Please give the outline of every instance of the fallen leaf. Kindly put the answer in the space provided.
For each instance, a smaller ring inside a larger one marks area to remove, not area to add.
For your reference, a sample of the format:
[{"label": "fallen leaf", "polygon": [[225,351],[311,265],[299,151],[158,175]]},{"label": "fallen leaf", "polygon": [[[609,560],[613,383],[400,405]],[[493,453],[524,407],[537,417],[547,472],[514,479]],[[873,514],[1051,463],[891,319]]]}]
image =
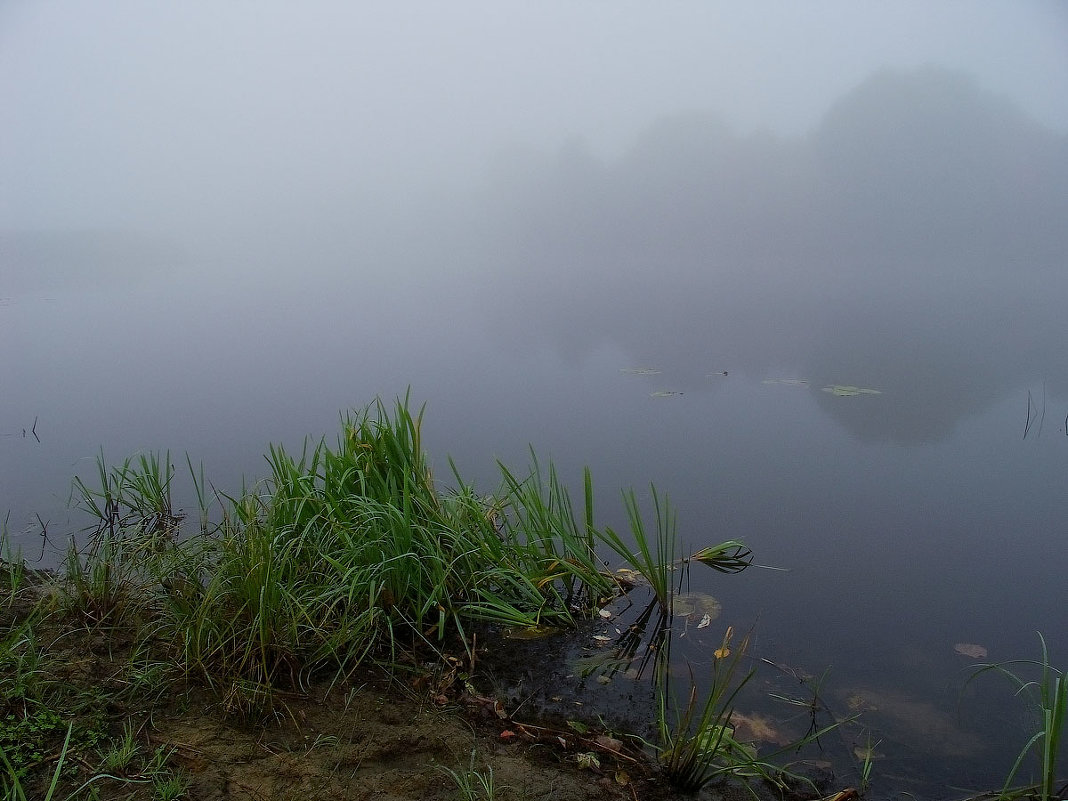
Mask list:
[{"label": "fallen leaf", "polygon": [[580,753],[576,755],[576,760],[580,769],[600,769],[600,763],[597,757],[594,753],[590,752],[588,753]]},{"label": "fallen leaf", "polygon": [[705,628],[709,626],[711,622],[711,615],[705,614],[702,618],[697,627],[699,629]]},{"label": "fallen leaf", "polygon": [[630,782],[630,778],[628,774],[624,771],[621,770],[616,772],[614,775],[615,782],[621,786],[626,786]]},{"label": "fallen leaf", "polygon": [[972,658],[979,659],[987,658],[988,653],[987,648],[981,645],[970,643],[958,643],[953,647],[956,653]]}]

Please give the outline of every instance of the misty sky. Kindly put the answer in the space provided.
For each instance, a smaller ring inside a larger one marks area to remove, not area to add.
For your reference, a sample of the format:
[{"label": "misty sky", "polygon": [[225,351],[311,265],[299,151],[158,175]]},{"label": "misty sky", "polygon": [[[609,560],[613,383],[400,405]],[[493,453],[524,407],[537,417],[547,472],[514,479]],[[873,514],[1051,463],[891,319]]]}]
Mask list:
[{"label": "misty sky", "polygon": [[279,221],[407,202],[435,186],[476,179],[496,152],[517,146],[552,149],[577,136],[599,157],[617,157],[660,116],[691,110],[711,110],[742,131],[767,128],[778,134],[801,134],[816,125],[833,101],[881,67],[910,68],[930,63],[966,71],[992,92],[1009,95],[1041,124],[1068,130],[1068,8],[1059,2],[723,3],[276,3],[13,2],[0,4],[0,228],[129,227],[177,233],[199,226],[267,227]]}]

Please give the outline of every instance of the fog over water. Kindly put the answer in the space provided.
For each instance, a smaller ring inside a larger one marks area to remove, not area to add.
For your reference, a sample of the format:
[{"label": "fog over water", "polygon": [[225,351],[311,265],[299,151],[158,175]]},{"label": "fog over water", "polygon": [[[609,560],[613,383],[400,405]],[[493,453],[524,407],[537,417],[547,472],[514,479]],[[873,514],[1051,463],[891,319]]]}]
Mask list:
[{"label": "fog over water", "polygon": [[[708,588],[724,601],[725,621],[755,625],[767,657],[836,667],[842,687],[869,681],[886,693],[941,693],[954,681],[956,640],[984,641],[998,658],[1033,655],[1033,630],[1065,631],[1063,560],[1068,410],[1068,9],[1058,2],[747,5],[722,3],[184,4],[11,2],[0,6],[0,499],[12,536],[36,556],[42,518],[58,541],[79,521],[65,506],[71,474],[91,475],[98,451],[115,461],[144,448],[188,452],[224,490],[263,474],[266,444],[334,434],[339,411],[406,392],[427,405],[427,448],[491,490],[495,457],[521,468],[529,443],[573,476],[590,464],[607,519],[618,521],[617,487],[655,483],[675,499],[687,542],[740,536],[780,572],[752,572]],[[991,780],[977,768],[990,754],[972,754],[956,779]],[[836,384],[879,391],[850,397],[821,391]]]}]

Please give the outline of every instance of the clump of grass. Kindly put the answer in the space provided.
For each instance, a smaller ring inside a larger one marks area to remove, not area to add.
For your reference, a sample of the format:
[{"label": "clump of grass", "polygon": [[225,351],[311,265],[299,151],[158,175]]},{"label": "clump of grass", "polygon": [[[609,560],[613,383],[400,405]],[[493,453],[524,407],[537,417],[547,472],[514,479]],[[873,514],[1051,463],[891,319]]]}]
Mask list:
[{"label": "clump of grass", "polygon": [[812,727],[802,738],[766,754],[759,754],[756,747],[736,739],[732,719],[736,699],[756,673],[752,668],[743,672],[741,666],[749,648],[749,635],[735,642],[733,628],[728,625],[719,648],[715,650],[710,686],[703,698],[699,698],[696,682],[692,674],[686,703],[680,704],[672,692],[670,674],[667,668],[671,631],[667,631],[660,649],[664,654],[657,666],[659,707],[657,719],[660,741],[660,761],[667,779],[680,790],[694,793],[715,780],[741,779],[747,788],[753,780],[764,781],[784,791],[793,783],[811,783],[806,779],[791,772],[788,765],[777,764],[778,759],[820,739],[823,735],[849,720],[835,722],[821,728]]},{"label": "clump of grass", "polygon": [[[1038,727],[1020,751],[1007,775],[1001,794],[1002,798],[1036,797],[1044,801],[1063,798],[1068,788],[1068,781],[1058,777],[1059,758],[1062,754],[1066,715],[1068,708],[1068,679],[1063,672],[1051,665],[1046,642],[1040,632],[1041,660],[1015,660],[1011,662],[984,664],[969,678],[970,682],[984,673],[993,672],[1007,678],[1016,688],[1016,694],[1029,697],[1038,715]],[[1022,787],[1013,786],[1029,754],[1037,761],[1039,773],[1038,782]],[[1009,667],[1012,665],[1038,666],[1040,672],[1037,680],[1027,680]]]},{"label": "clump of grass", "polygon": [[[130,597],[139,597],[152,611],[152,634],[176,646],[180,663],[232,701],[234,709],[252,709],[276,687],[300,687],[313,672],[326,667],[343,673],[370,655],[397,664],[402,653],[443,647],[450,640],[466,645],[472,625],[568,626],[616,588],[598,562],[589,475],[584,508],[580,516],[551,464],[546,479],[535,458],[530,475],[523,479],[502,466],[502,492],[483,499],[456,474],[457,488],[439,491],[422,448],[422,409],[413,414],[407,396],[390,409],[378,400],[360,412],[343,415],[336,445],[306,443],[298,455],[273,445],[266,455],[271,474],[263,482],[225,499],[220,522],[206,527],[202,510],[199,536],[161,538],[156,522],[170,506],[168,460],[147,458],[112,469],[98,464],[99,489],[76,480],[77,496],[98,522],[90,548],[69,557],[70,596],[95,620],[119,620]],[[189,464],[202,509],[205,483]]]},{"label": "clump of grass", "polygon": [[170,535],[175,533],[184,516],[173,508],[172,487],[175,473],[169,451],[162,455],[157,452],[139,454],[136,458],[127,458],[122,464],[109,467],[102,452],[97,456],[96,463],[99,487],[91,487],[79,477],[73,479],[72,500],[76,498],[76,504],[93,517],[96,533],[107,532],[114,535],[120,532],[128,533],[134,530],[151,535]]},{"label": "clump of grass", "polygon": [[11,513],[7,513],[0,527],[0,596],[4,601],[5,605],[9,606],[13,603],[24,583],[26,574],[26,569],[21,550],[11,544],[8,532],[8,520]]},{"label": "clump of grass", "polygon": [[[703,548],[687,558],[680,558],[677,540],[677,515],[668,498],[660,496],[655,487],[650,486],[654,525],[651,533],[645,522],[637,494],[632,490],[624,491],[623,498],[631,536],[635,544],[633,549],[624,537],[609,527],[598,533],[599,539],[620,556],[648,582],[661,608],[670,614],[674,594],[686,578],[686,570],[691,562],[696,561],[723,573],[738,573],[751,565],[751,551],[738,540],[728,540],[716,545]],[[587,470],[587,494],[589,494],[589,474]],[[678,581],[674,578],[678,570]]]},{"label": "clump of grass", "polygon": [[635,542],[636,550],[631,548],[623,538],[609,526],[604,529],[601,539],[648,582],[662,610],[670,611],[674,592],[674,572],[678,563],[676,513],[666,497],[662,502],[655,487],[650,488],[656,527],[651,538],[646,527],[636,493],[632,490],[623,493],[623,499],[631,534]]},{"label": "clump of grass", "polygon": [[670,690],[669,672],[665,663],[660,670],[658,724],[661,747],[661,761],[666,775],[673,784],[684,791],[697,791],[714,779],[727,775],[755,759],[755,752],[747,746],[736,741],[730,723],[736,697],[755,673],[751,670],[738,677],[741,661],[748,647],[748,636],[736,644],[732,643],[733,630],[728,627],[713,665],[710,688],[703,700],[699,702],[696,682],[691,678],[687,702],[680,707]]},{"label": "clump of grass", "polygon": [[493,770],[491,766],[487,764],[484,772],[475,768],[475,751],[472,750],[469,764],[466,770],[454,770],[444,766],[440,768],[442,772],[449,776],[456,786],[458,798],[462,801],[495,801],[498,788],[495,782]]}]

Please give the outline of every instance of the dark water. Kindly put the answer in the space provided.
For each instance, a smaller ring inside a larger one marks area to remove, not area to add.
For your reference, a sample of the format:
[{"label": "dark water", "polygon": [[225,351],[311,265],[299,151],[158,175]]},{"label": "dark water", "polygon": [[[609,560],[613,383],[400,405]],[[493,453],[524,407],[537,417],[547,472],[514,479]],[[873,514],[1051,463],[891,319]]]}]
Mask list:
[{"label": "dark water", "polygon": [[[982,645],[992,661],[1036,657],[1042,630],[1055,664],[1068,665],[1064,540],[1068,525],[1068,367],[1063,179],[1068,173],[1068,145],[958,80],[876,81],[834,109],[813,136],[794,142],[736,137],[700,119],[667,120],[617,163],[603,164],[568,146],[553,158],[506,163],[479,194],[427,200],[415,210],[326,227],[188,235],[182,256],[168,246],[149,259],[150,238],[105,260],[67,234],[45,252],[8,233],[0,301],[0,483],[10,536],[32,558],[41,552],[41,522],[55,544],[83,522],[65,507],[72,474],[92,477],[97,452],[114,462],[140,450],[169,449],[180,464],[187,451],[221,490],[264,474],[266,445],[334,435],[340,411],[406,392],[427,403],[426,444],[446,475],[446,454],[484,491],[495,489],[495,458],[521,469],[530,445],[578,484],[584,464],[594,472],[602,523],[622,524],[618,488],[658,486],[678,508],[680,538],[692,547],[743,538],[764,566],[729,578],[695,567],[692,587],[722,601],[721,618],[676,640],[677,659],[706,666],[726,624],[750,633],[758,672],[744,709],[793,726],[766,693],[803,693],[795,674],[826,674],[820,693],[835,714],[863,713],[834,746],[841,770],[853,769],[851,747],[876,743],[875,792],[951,798],[999,785],[1034,722],[992,677],[961,691],[973,660],[954,651],[958,642]],[[897,139],[887,139],[870,106],[896,116]],[[879,391],[841,396],[822,390],[835,384]]]}]

